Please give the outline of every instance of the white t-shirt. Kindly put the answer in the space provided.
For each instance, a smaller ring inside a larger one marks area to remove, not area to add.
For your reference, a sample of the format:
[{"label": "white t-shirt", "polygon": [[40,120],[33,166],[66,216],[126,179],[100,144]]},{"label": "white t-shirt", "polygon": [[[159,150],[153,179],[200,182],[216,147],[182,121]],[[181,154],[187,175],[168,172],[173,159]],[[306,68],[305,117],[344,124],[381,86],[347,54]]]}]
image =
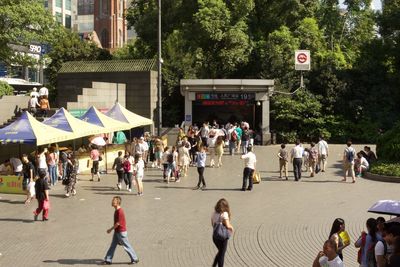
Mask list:
[{"label": "white t-shirt", "polygon": [[319,265],[320,263],[321,267],[344,267],[344,265],[341,259],[337,256],[331,261],[330,262],[326,256],[322,256],[319,260]]},{"label": "white t-shirt", "polygon": [[[375,246],[375,258],[377,261],[377,256],[383,256],[384,254],[384,245],[382,241],[378,241]],[[388,245],[387,246],[387,255],[390,255],[392,252],[392,246]]]},{"label": "white t-shirt", "polygon": [[140,179],[143,178],[144,174],[144,166],[145,168],[144,162],[141,158],[135,165],[136,165],[136,178]]},{"label": "white t-shirt", "polygon": [[[347,147],[344,151],[345,159],[345,161],[350,163],[352,164],[354,164],[355,156],[356,156],[355,149],[351,147]],[[353,153],[353,160],[350,162],[349,162],[347,158],[348,158],[347,155],[348,157],[348,153]]]},{"label": "white t-shirt", "polygon": [[246,167],[254,170],[255,168],[256,159],[256,155],[252,152],[248,152],[247,154],[241,156],[242,159],[245,159],[245,169]]},{"label": "white t-shirt", "polygon": [[33,97],[37,98],[39,97],[39,93],[35,91],[33,91],[30,93],[30,97],[35,96]]},{"label": "white t-shirt", "polygon": [[369,168],[369,164],[367,160],[363,157],[361,157],[360,161],[360,165],[365,167],[367,170]]},{"label": "white t-shirt", "polygon": [[45,87],[43,87],[39,89],[39,95],[41,96],[45,95],[48,96],[49,92],[48,94],[48,89]]},{"label": "white t-shirt", "polygon": [[298,158],[298,159],[303,157],[304,149],[304,148],[299,145],[298,145],[294,147],[291,152],[293,158]]},{"label": "white t-shirt", "polygon": [[43,153],[39,155],[38,164],[40,169],[47,169],[46,157],[44,153]]},{"label": "white t-shirt", "polygon": [[229,219],[229,215],[228,212],[224,212],[221,214],[214,211],[211,217],[212,223],[214,225],[218,223],[222,223],[223,220],[225,220]]},{"label": "white t-shirt", "polygon": [[322,155],[327,155],[328,153],[327,154],[328,149],[328,145],[326,141],[324,140],[320,140],[317,145],[318,145],[319,154]]}]

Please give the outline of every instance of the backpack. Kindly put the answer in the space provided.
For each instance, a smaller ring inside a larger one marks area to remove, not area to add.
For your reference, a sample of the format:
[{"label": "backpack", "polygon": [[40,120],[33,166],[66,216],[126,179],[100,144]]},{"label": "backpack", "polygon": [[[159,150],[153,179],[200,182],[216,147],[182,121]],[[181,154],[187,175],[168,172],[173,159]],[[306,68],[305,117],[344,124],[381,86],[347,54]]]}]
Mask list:
[{"label": "backpack", "polygon": [[170,153],[169,155],[168,153],[167,160],[168,163],[173,163],[173,157],[174,159],[173,154],[174,153]]},{"label": "backpack", "polygon": [[129,160],[125,160],[123,163],[123,168],[125,172],[129,172],[131,169],[131,162],[130,164]]},{"label": "backpack", "polygon": [[231,134],[231,141],[237,141],[238,137],[238,136],[235,130],[233,130]]},{"label": "backpack", "polygon": [[366,254],[367,264],[368,267],[376,267],[377,265],[375,257],[375,246],[377,242],[378,241],[371,243],[368,249],[367,250]]},{"label": "backpack", "polygon": [[354,153],[355,155],[354,149],[352,149],[349,147],[346,151],[346,157],[348,162],[352,162],[354,159]]}]

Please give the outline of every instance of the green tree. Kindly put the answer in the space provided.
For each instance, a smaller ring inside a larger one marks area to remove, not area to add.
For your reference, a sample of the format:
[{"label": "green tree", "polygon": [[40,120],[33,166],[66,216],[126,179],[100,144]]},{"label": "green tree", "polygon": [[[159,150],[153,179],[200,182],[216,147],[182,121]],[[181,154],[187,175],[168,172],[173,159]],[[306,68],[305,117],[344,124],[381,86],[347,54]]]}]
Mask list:
[{"label": "green tree", "polygon": [[14,91],[13,87],[11,86],[6,82],[0,81],[0,98],[5,95],[13,95],[13,91]]},{"label": "green tree", "polygon": [[23,55],[15,56],[13,49],[8,45],[16,45],[27,46],[32,43],[50,43],[54,42],[54,33],[61,30],[49,12],[44,8],[43,1],[35,0],[2,0],[0,3],[0,58],[8,64],[13,63],[19,63],[22,65],[30,65],[35,62]]}]

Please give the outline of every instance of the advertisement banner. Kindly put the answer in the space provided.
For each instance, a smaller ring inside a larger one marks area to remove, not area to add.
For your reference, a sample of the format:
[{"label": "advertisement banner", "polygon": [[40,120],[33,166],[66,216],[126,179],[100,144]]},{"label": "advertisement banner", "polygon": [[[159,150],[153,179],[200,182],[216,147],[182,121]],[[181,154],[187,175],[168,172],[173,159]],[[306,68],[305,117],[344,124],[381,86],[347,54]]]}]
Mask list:
[{"label": "advertisement banner", "polygon": [[22,189],[23,176],[6,176],[0,175],[0,193],[5,193],[22,194],[26,194]]}]

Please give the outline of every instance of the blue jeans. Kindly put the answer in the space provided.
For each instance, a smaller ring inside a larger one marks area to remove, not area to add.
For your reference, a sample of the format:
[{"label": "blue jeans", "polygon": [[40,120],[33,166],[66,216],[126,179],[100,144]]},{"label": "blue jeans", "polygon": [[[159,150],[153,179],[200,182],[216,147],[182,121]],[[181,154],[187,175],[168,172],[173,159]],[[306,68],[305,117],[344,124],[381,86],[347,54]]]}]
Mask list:
[{"label": "blue jeans", "polygon": [[114,255],[115,250],[118,244],[122,245],[124,249],[128,254],[131,260],[131,261],[135,261],[139,260],[135,252],[130,244],[128,240],[127,232],[114,232],[112,240],[110,247],[107,252],[105,259],[105,261],[110,262],[112,262],[112,259]]},{"label": "blue jeans", "polygon": [[67,166],[68,162],[63,162],[62,165],[62,180],[66,179]]},{"label": "blue jeans", "polygon": [[242,140],[242,145],[241,143],[242,147],[242,154],[246,154],[247,153],[247,149],[249,145],[249,141],[248,140],[246,141]]},{"label": "blue jeans", "polygon": [[54,185],[56,184],[57,180],[56,165],[49,165],[48,168],[51,184]]},{"label": "blue jeans", "polygon": [[233,155],[234,151],[236,147],[236,145],[235,141],[231,141],[230,139],[229,144],[229,154],[232,155]]}]

